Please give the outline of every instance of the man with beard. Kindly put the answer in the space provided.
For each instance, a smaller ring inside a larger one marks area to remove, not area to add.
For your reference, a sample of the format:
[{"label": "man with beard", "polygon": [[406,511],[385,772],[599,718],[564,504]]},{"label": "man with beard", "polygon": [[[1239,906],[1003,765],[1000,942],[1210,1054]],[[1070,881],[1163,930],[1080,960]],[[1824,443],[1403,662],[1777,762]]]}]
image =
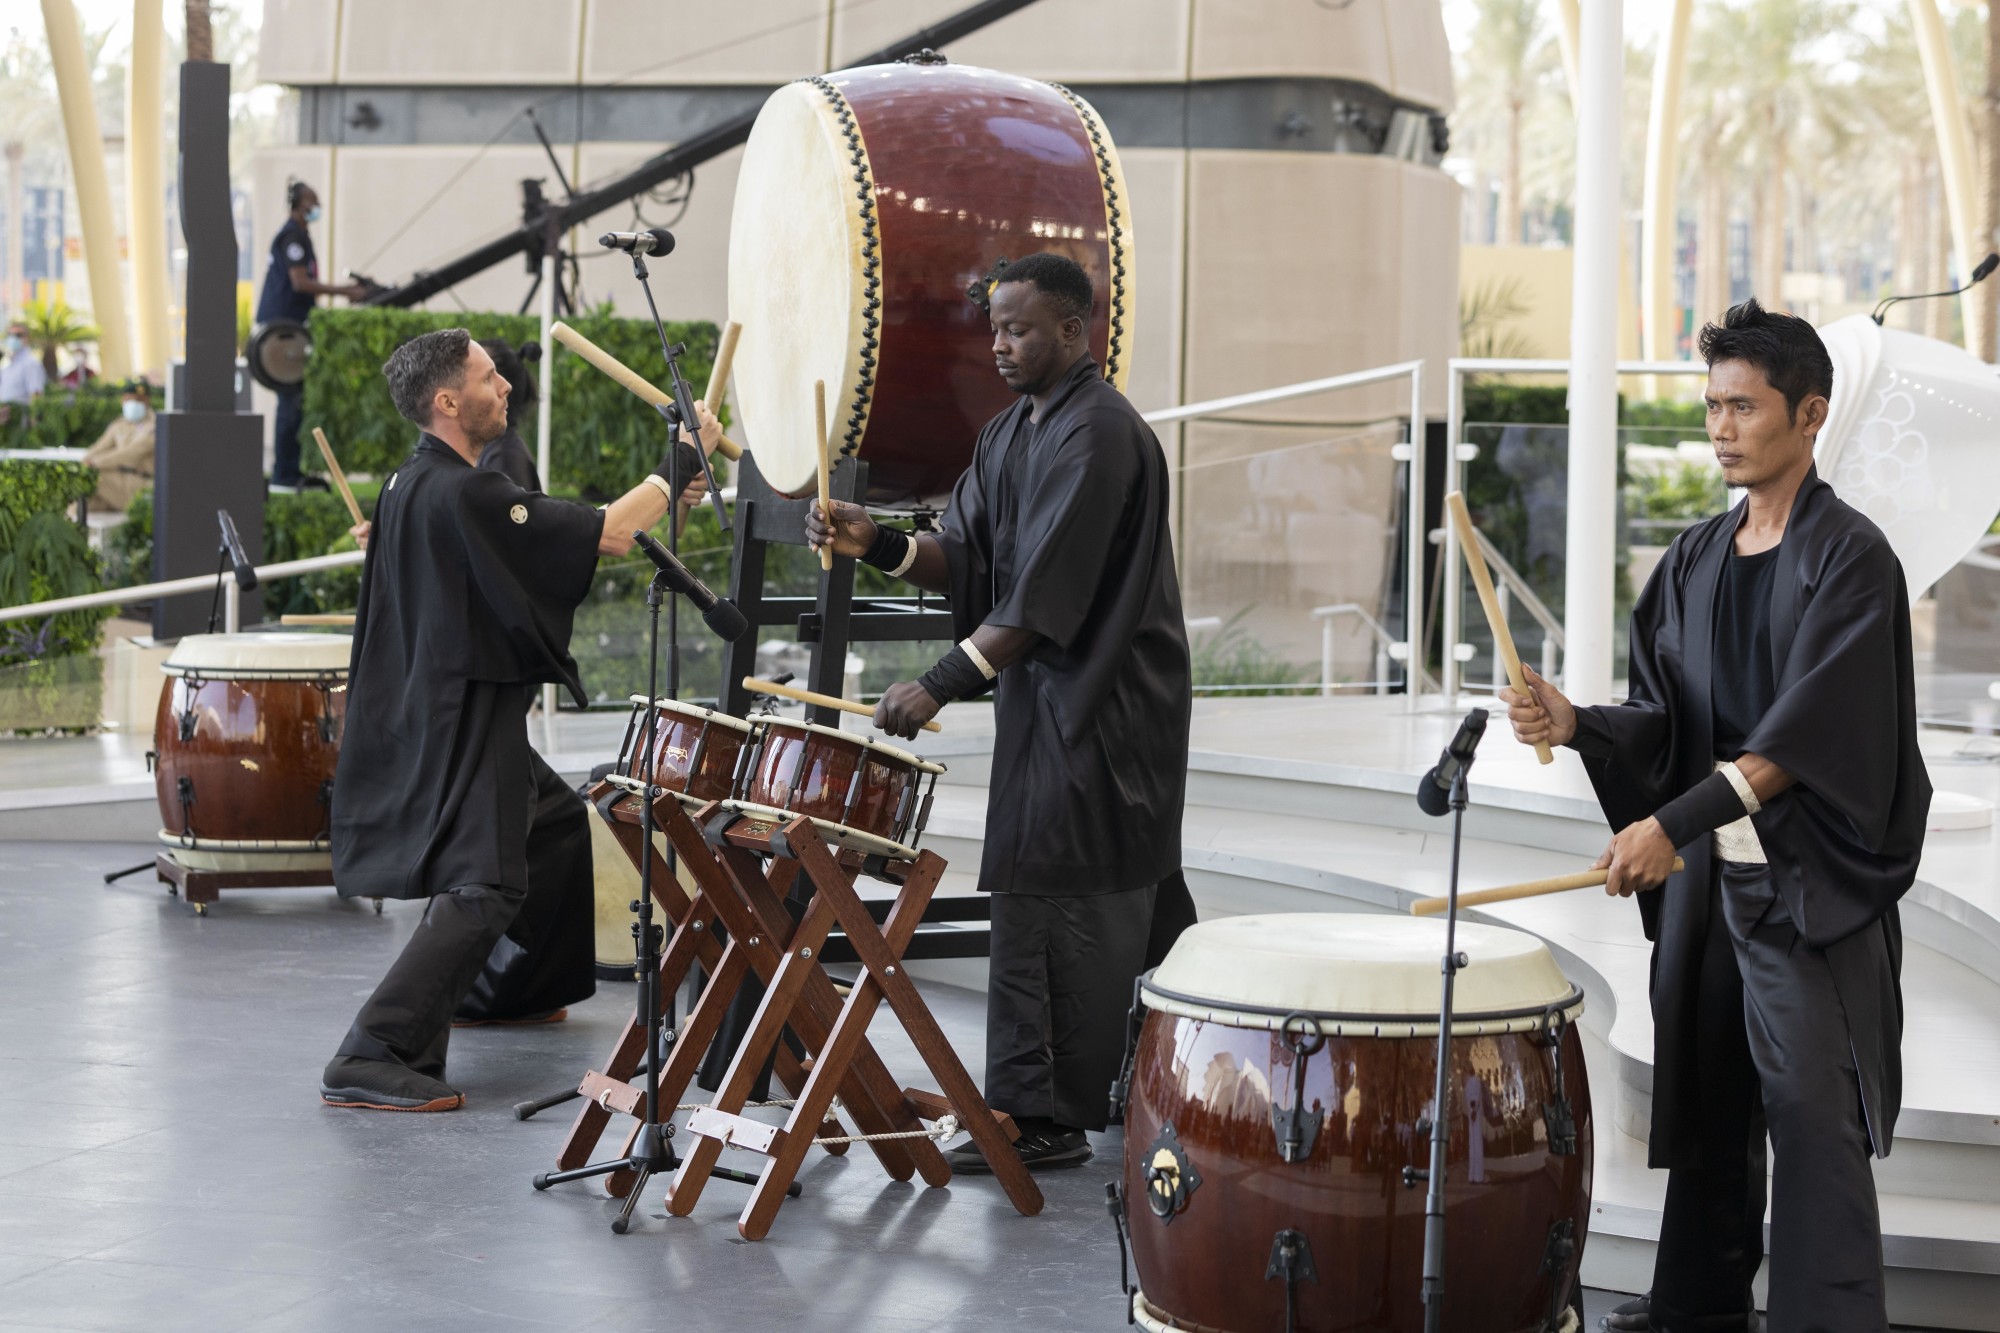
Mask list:
[{"label": "man with beard", "polygon": [[[1085,1131],[1104,1128],[1135,978],[1195,916],[1181,873],[1181,825],[1191,705],[1190,663],[1168,524],[1169,469],[1158,441],[1128,400],[1101,377],[1088,346],[1094,291],[1082,267],[1058,254],[1034,254],[1007,267],[988,297],[996,370],[1021,400],[986,425],[936,534],[913,535],[874,524],[861,505],[832,503],[830,516],[808,515],[809,539],[949,597],[959,643],[919,680],[892,685],[876,710],[877,726],[909,738],[947,703],[995,690],[996,733],[980,888],[992,895],[985,1099],[1018,1123],[1022,1159],[1032,1168],[1079,1166],[1092,1155]],[[969,1142],[947,1155],[955,1172],[991,1169]]]},{"label": "man with beard", "polygon": [[[476,467],[484,446],[505,432],[508,385],[463,328],[424,334],[399,348],[383,368],[399,413],[424,430],[411,457],[385,484],[374,516],[357,611],[345,734],[333,789],[333,873],[342,895],[429,899],[425,914],[404,950],[360,1011],[323,1075],[321,1097],[332,1106],[419,1112],[456,1110],[464,1096],[442,1080],[452,1014],[526,899],[592,882],[585,806],[528,745],[525,709],[538,684],[557,682],[586,700],[568,646],[574,610],[588,592],[598,557],[629,552],[633,530],[651,528],[667,514],[673,498],[673,450],[650,477],[601,511],[520,488],[500,472]],[[703,410],[698,426],[712,449],[720,426]]]}]

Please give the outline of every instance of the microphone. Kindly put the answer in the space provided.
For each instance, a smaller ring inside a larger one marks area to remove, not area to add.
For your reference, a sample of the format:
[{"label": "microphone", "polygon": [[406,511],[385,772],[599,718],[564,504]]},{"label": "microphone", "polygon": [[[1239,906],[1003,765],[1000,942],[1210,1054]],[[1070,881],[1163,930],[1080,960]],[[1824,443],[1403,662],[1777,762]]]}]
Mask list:
[{"label": "microphone", "polygon": [[1886,313],[1890,307],[1899,302],[1933,299],[1958,295],[1992,275],[2000,266],[2000,253],[1989,253],[1974,269],[1962,286],[1946,291],[1924,294],[1893,296],[1883,299],[1871,314],[1871,319],[1879,326],[1883,324]]},{"label": "microphone", "polygon": [[638,256],[649,254],[663,256],[672,252],[675,247],[675,239],[672,233],[663,227],[654,227],[641,232],[611,231],[599,236],[599,245],[607,249],[618,250]]},{"label": "microphone", "polygon": [[1487,724],[1488,714],[1485,709],[1474,708],[1468,714],[1436,764],[1422,779],[1417,790],[1417,799],[1420,809],[1428,815],[1441,816],[1448,812],[1451,791],[1456,782],[1470,767]]},{"label": "microphone", "polygon": [[248,592],[258,588],[258,577],[242,546],[238,531],[227,509],[218,509],[217,514],[223,542],[233,569],[236,583],[241,591]]},{"label": "microphone", "polygon": [[741,611],[730,601],[719,597],[686,567],[672,552],[644,531],[635,531],[633,535],[637,545],[665,577],[666,584],[673,591],[687,596],[700,612],[709,628],[725,640],[733,642],[747,632],[749,625]]}]

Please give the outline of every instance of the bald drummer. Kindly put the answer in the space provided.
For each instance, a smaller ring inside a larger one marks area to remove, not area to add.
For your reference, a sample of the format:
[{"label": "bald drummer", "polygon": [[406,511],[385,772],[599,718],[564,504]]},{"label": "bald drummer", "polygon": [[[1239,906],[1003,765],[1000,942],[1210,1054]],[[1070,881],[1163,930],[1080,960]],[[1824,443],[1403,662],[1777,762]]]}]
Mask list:
[{"label": "bald drummer", "polygon": [[[948,702],[994,692],[997,733],[979,888],[992,895],[985,1099],[1020,1125],[1020,1156],[1032,1168],[1079,1166],[1093,1154],[1085,1131],[1104,1128],[1135,979],[1195,916],[1181,873],[1181,825],[1191,703],[1190,664],[1167,518],[1168,468],[1159,443],[1132,405],[1102,377],[1087,348],[1094,294],[1087,273],[1067,257],[1039,253],[1011,264],[989,298],[995,369],[1020,400],[986,425],[935,536],[879,527],[860,505],[833,502],[831,523],[809,510],[808,538],[949,598],[959,643],[920,679],[891,686],[875,714],[878,727],[910,738]],[[947,1154],[955,1172],[991,1169],[970,1142]]]}]

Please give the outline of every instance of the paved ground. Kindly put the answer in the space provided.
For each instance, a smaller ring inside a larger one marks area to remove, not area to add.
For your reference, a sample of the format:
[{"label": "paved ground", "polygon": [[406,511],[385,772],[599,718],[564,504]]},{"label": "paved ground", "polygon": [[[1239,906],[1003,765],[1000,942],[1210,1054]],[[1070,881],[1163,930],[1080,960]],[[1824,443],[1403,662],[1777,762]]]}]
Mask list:
[{"label": "paved ground", "polygon": [[[459,1114],[417,1117],[330,1111],[316,1101],[317,1074],[351,1015],[417,919],[415,905],[393,904],[382,918],[316,890],[231,894],[203,920],[141,876],[105,888],[100,873],[144,859],[140,846],[0,842],[0,1002],[10,1019],[0,1051],[0,1327],[158,1331],[423,1329],[427,1333],[521,1329],[1112,1330],[1123,1328],[1116,1244],[1101,1201],[1122,1146],[1107,1135],[1090,1167],[1042,1177],[1048,1205],[1040,1218],[1018,1218],[990,1182],[960,1181],[941,1191],[890,1183],[860,1149],[844,1160],[817,1155],[765,1243],[741,1242],[733,1226],[742,1188],[712,1183],[691,1219],[664,1220],[655,1191],[632,1235],[609,1234],[610,1203],[583,1184],[535,1194],[527,1179],[550,1163],[569,1120],[559,1111],[521,1124],[511,1104],[570,1082],[607,1048],[630,1004],[629,987],[609,984],[559,1027],[459,1032],[450,1070],[471,1101]],[[981,1068],[982,999],[968,992],[932,985],[931,999],[969,1067]],[[878,1023],[884,1057],[906,1082],[922,1081],[908,1045]],[[1589,1324],[1617,1298],[1591,1292]]]}]

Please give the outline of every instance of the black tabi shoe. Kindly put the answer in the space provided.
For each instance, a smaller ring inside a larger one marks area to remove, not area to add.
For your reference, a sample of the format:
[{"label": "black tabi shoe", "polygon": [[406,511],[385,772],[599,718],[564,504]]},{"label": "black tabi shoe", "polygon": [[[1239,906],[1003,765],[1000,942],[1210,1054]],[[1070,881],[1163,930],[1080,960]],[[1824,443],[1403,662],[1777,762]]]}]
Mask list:
[{"label": "black tabi shoe", "polygon": [[320,1096],[328,1106],[403,1112],[440,1112],[456,1110],[464,1104],[464,1095],[440,1081],[398,1064],[347,1057],[334,1057],[323,1074]]},{"label": "black tabi shoe", "polygon": [[458,1029],[488,1026],[519,1026],[542,1025],[564,1022],[567,1016],[567,1008],[559,1008],[515,1017],[496,1017],[454,1015],[451,1027]]},{"label": "black tabi shoe", "polygon": [[1600,1328],[1608,1333],[1649,1333],[1651,1328],[1650,1309],[1650,1292],[1616,1306],[1600,1320]]},{"label": "black tabi shoe", "polygon": [[[1024,1164],[1032,1171],[1079,1167],[1092,1159],[1093,1152],[1084,1131],[1052,1126],[1047,1128],[1024,1129],[1014,1145]],[[944,1154],[954,1173],[991,1174],[991,1168],[975,1141],[969,1140]]]}]

